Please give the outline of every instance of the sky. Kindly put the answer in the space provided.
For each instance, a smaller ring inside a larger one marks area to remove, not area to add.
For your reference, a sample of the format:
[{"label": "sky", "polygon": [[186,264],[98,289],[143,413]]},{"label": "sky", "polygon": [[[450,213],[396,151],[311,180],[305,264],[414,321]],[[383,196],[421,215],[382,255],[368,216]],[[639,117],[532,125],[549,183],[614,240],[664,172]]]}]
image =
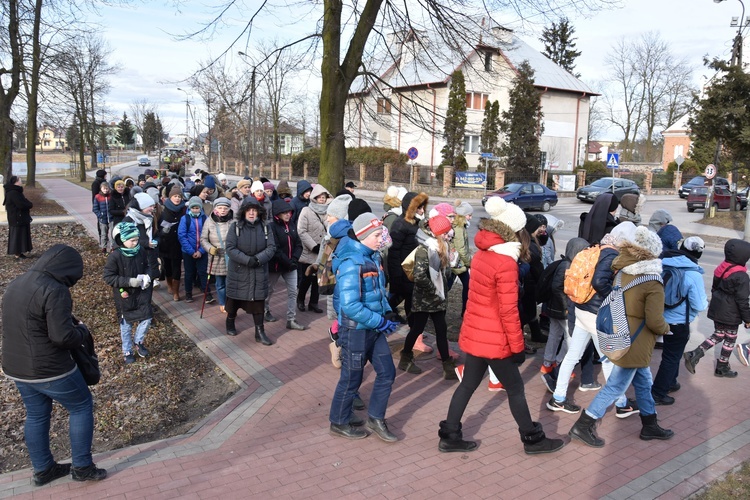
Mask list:
[{"label": "sky", "polygon": [[[174,36],[198,29],[217,13],[206,5],[216,5],[219,0],[184,0],[176,4],[172,2],[153,2],[149,0],[124,7],[106,7],[99,10],[103,37],[108,41],[113,52],[113,62],[121,70],[111,78],[111,91],[107,99],[111,120],[118,121],[135,99],[146,99],[155,104],[166,128],[173,134],[185,133],[186,94],[176,88],[190,89],[183,82],[199,67],[199,63],[223,53],[240,33],[248,15],[239,16],[235,13],[225,18],[224,27],[210,40],[177,41]],[[673,54],[695,68],[695,86],[700,86],[710,74],[702,65],[703,56],[729,58],[731,42],[738,29],[730,27],[731,17],[742,15],[740,0],[727,0],[718,4],[711,0],[621,0],[622,8],[594,12],[587,16],[569,15],[577,37],[577,48],[583,54],[575,61],[582,80],[591,85],[606,78],[605,60],[611,48],[620,37],[635,38],[646,32],[655,31],[670,44]],[[277,9],[273,16],[259,17],[254,24],[253,41],[274,38],[283,41],[296,37],[304,27],[283,24],[292,14]],[[541,50],[542,45],[538,38],[544,25],[539,23],[520,25],[515,17],[499,15],[500,19],[528,43]],[[241,67],[247,63],[236,54],[238,50],[248,51],[248,40],[243,38],[228,51],[229,63]],[[317,93],[319,84],[313,81],[300,90]],[[196,94],[190,95],[191,106],[204,109]],[[618,139],[616,130],[611,129],[603,139]],[[248,10],[260,2],[247,0]]]}]

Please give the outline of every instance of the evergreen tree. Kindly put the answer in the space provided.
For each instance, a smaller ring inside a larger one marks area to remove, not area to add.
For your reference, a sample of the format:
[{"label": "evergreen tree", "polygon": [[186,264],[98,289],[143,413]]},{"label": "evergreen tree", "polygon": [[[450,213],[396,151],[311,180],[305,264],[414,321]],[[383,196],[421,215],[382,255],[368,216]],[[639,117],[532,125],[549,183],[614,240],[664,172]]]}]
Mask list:
[{"label": "evergreen tree", "polygon": [[124,146],[131,144],[134,142],[135,129],[129,120],[126,113],[123,113],[123,119],[118,123],[117,130],[117,138],[118,142]]},{"label": "evergreen tree", "polygon": [[497,100],[492,102],[488,100],[485,105],[484,118],[482,124],[480,141],[481,152],[491,152],[494,156],[498,151],[498,144],[500,129],[499,118],[499,104]]},{"label": "evergreen tree", "polygon": [[539,93],[534,86],[534,72],[527,60],[519,65],[513,86],[509,92],[509,109],[501,113],[500,130],[504,136],[504,141],[500,149],[500,155],[506,159],[506,167],[509,171],[528,175],[538,173],[540,168],[540,158],[539,139],[543,131],[541,103]]},{"label": "evergreen tree", "polygon": [[582,54],[577,50],[574,36],[575,30],[569,23],[568,18],[561,18],[558,24],[553,22],[551,27],[545,28],[540,39],[544,44],[544,49],[543,54],[577,78],[581,75],[574,72],[575,66],[575,59]]},{"label": "evergreen tree", "polygon": [[467,119],[466,112],[466,95],[464,75],[459,69],[452,74],[448,105],[445,121],[444,130],[444,138],[446,142],[445,146],[441,150],[444,165],[451,165],[457,170],[466,170],[467,166],[464,152],[465,134],[465,128]]},{"label": "evergreen tree", "polygon": [[148,112],[144,115],[143,134],[143,144],[144,152],[148,154],[152,151],[159,148],[162,140],[162,135],[161,124],[156,115],[152,112]]},{"label": "evergreen tree", "polygon": [[79,126],[77,120],[74,115],[73,123],[67,128],[66,133],[66,147],[72,151],[77,151],[80,145]]}]

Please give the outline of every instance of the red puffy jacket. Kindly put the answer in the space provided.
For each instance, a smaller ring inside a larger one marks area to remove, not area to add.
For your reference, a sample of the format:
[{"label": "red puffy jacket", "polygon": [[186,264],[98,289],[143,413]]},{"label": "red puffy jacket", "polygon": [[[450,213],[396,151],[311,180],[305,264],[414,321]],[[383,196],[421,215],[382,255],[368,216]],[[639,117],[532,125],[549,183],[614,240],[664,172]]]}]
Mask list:
[{"label": "red puffy jacket", "polygon": [[524,350],[524,341],[519,312],[519,274],[517,260],[519,249],[516,236],[509,227],[502,223],[491,219],[483,219],[480,223],[478,233],[475,238],[475,244],[479,250],[473,258],[470,277],[469,296],[460,333],[459,344],[461,350],[474,356],[489,359],[502,359]]}]

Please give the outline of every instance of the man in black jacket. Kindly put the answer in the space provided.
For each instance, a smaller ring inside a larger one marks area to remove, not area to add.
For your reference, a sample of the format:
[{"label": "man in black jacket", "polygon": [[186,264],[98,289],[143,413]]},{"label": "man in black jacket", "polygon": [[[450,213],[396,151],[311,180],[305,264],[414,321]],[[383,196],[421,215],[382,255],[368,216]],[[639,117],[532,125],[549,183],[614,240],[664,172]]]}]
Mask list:
[{"label": "man in black jacket", "polygon": [[55,463],[49,444],[49,428],[53,401],[58,401],[69,413],[70,436],[72,459],[72,478],[78,481],[106,479],[106,470],[97,468],[93,462],[91,451],[94,424],[92,395],[69,350],[82,345],[84,332],[72,315],[72,301],[69,289],[83,276],[83,260],[76,250],[66,245],[58,244],[47,250],[29,270],[9,284],[2,300],[3,341],[2,346],[2,367],[6,376],[16,384],[26,408],[25,439],[34,471],[33,481],[38,487],[71,473],[71,465]]}]

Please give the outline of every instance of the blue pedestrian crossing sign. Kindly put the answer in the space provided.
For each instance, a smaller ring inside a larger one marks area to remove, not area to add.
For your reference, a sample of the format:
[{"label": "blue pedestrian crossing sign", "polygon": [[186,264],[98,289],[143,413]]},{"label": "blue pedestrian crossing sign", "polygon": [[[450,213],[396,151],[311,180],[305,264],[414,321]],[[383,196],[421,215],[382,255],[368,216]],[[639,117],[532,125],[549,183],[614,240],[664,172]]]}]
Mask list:
[{"label": "blue pedestrian crossing sign", "polygon": [[607,153],[607,158],[606,167],[608,168],[615,169],[619,168],[619,154],[617,153]]}]

